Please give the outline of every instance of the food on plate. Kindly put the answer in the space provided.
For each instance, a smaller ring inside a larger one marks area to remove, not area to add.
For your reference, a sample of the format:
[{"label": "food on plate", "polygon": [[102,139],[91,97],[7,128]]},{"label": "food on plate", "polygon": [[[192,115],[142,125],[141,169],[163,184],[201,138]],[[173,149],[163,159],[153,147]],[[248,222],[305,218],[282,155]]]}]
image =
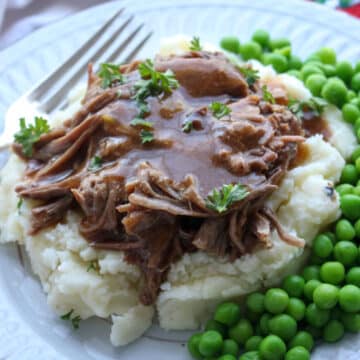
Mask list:
[{"label": "food on plate", "polygon": [[[88,88],[70,96],[69,108],[50,119],[36,117],[33,124],[20,119],[20,129],[15,135],[12,155],[2,172],[0,194],[3,206],[0,210],[2,242],[17,241],[25,247],[35,273],[39,276],[50,305],[62,319],[70,321],[75,328],[81,326],[81,320],[94,316],[112,319],[111,341],[115,346],[127,344],[143,334],[151,324],[156,309],[163,329],[195,329],[205,323],[217,307],[215,318],[208,324],[204,335],[193,337],[189,346],[191,353],[204,357],[218,356],[221,346],[233,351],[253,336],[252,320],[241,318],[239,305],[231,301],[263,288],[279,284],[284,277],[297,271],[305,262],[314,238],[340,217],[341,209],[352,214],[359,197],[343,186],[341,199],[333,187],[340,178],[357,182],[356,165],[343,171],[344,163],[356,150],[357,142],[350,124],[342,121],[342,114],[335,106],[341,100],[331,101],[334,92],[342,93],[342,86],[332,84],[324,96],[328,102],[313,96],[300,80],[287,74],[277,74],[271,66],[265,66],[256,61],[246,63],[211,46],[203,46],[199,38],[187,39],[181,36],[166,41],[153,60],[135,61],[126,65],[102,64],[97,73],[89,66]],[[292,330],[289,334],[299,335],[294,317],[301,317],[305,311],[297,298],[297,286],[303,279],[289,278],[284,289],[272,289],[264,296],[256,292],[248,302],[255,314],[269,312],[279,317],[268,320],[275,332],[263,339],[255,338],[247,346],[250,352],[258,346],[265,355],[274,347],[283,349],[283,333],[277,331],[285,322]],[[333,247],[327,240],[315,240],[318,257],[334,251],[340,264],[349,260],[349,244]],[[239,49],[245,59],[261,59],[262,47],[269,40],[264,32],[257,32],[252,43]],[[268,45],[275,50],[263,61],[278,70],[285,69],[282,50],[290,45],[283,41],[272,41]],[[306,269],[309,279],[301,285],[309,296],[315,292],[311,269]],[[319,272],[322,277],[339,272],[334,265],[325,263]],[[343,222],[336,231],[350,241],[351,225]],[[342,292],[343,306],[351,309],[352,287]],[[223,42],[227,50],[236,51],[239,45],[233,38]],[[343,113],[352,120],[354,111],[348,107]],[[323,302],[324,290],[317,293],[317,303]],[[230,340],[220,333],[228,328]],[[313,318],[313,310],[306,308],[309,319]],[[316,78],[310,85],[319,90]],[[282,314],[289,306],[289,315]],[[357,279],[355,271],[349,278]]]}]

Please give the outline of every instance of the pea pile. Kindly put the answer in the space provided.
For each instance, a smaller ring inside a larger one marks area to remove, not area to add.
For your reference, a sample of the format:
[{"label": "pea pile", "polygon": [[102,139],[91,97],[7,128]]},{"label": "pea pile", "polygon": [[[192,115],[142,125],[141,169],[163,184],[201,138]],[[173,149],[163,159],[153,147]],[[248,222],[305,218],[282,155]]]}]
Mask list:
[{"label": "pea pile", "polygon": [[[195,334],[188,340],[188,350],[194,359],[219,360],[308,360],[315,343],[321,341],[332,343],[339,341],[346,332],[360,332],[360,145],[354,152],[342,172],[340,183],[336,188],[340,198],[342,216],[328,231],[318,235],[314,240],[308,265],[303,270],[301,274],[286,276],[280,288],[271,288],[264,292],[255,292],[247,296],[244,303],[226,302],[218,306],[212,319],[208,321],[203,332]],[[310,56],[303,62],[300,58],[292,54],[290,41],[286,39],[271,39],[269,34],[263,30],[256,30],[250,41],[241,45],[237,37],[226,37],[221,40],[222,48],[238,55],[245,60],[256,59],[266,65],[270,64],[279,73],[287,73],[302,80],[314,97],[319,97],[341,109],[344,121],[352,124],[358,139],[360,142],[360,61],[353,67],[348,61],[337,61],[336,53],[331,48],[323,48]]]}]

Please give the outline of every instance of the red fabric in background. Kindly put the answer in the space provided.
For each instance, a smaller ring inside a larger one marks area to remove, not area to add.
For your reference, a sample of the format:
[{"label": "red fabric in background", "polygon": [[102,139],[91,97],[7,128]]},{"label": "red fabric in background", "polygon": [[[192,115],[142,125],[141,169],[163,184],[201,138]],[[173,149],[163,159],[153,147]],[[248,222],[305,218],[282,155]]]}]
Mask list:
[{"label": "red fabric in background", "polygon": [[356,17],[360,18],[360,4],[359,4],[346,8],[340,8],[338,9],[347,13]]}]

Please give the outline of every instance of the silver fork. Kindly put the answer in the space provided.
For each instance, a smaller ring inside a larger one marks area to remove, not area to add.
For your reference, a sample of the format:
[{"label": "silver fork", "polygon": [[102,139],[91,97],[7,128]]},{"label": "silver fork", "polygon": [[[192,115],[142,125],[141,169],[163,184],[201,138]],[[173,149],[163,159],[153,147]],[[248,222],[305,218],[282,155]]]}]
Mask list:
[{"label": "silver fork", "polygon": [[24,117],[31,119],[36,115],[45,117],[64,106],[66,102],[66,95],[70,90],[81,78],[86,73],[86,69],[89,62],[96,62],[106,54],[104,61],[109,62],[113,62],[121,55],[121,61],[125,63],[131,61],[142,48],[151,36],[153,32],[149,32],[141,35],[141,30],[145,24],[138,25],[125,39],[121,39],[121,34],[133,24],[133,16],[125,16],[122,22],[114,29],[110,29],[108,36],[107,31],[114,22],[125,12],[123,8],[118,11],[98,30],[69,58],[62,64],[31,89],[10,105],[5,115],[4,131],[0,136],[0,149],[9,146],[13,139],[13,135],[19,129],[19,118]]}]

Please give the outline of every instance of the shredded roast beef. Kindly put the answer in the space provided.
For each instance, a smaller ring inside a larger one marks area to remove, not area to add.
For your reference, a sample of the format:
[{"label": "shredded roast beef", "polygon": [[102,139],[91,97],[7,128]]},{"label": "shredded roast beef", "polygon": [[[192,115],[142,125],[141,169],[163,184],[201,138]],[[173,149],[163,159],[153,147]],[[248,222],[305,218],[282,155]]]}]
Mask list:
[{"label": "shredded roast beef", "polygon": [[[203,251],[214,256],[228,257],[231,261],[260,247],[271,248],[270,233],[276,231],[281,239],[294,246],[304,246],[303,242],[286,233],[275,216],[265,205],[267,198],[276,189],[297,153],[299,143],[303,141],[304,132],[301,123],[284,105],[287,101],[284,92],[272,85],[271,90],[278,95],[274,104],[264,100],[259,84],[248,85],[241,72],[220,53],[190,52],[182,56],[159,57],[155,58],[155,69],[162,72],[172,70],[180,85],[170,93],[147,98],[149,110],[145,120],[153,122],[154,141],[143,144],[139,135],[140,129],[129,124],[139,113],[138,105],[134,99],[134,85],[141,79],[136,62],[120,67],[126,77],[126,82],[103,89],[100,80],[90,67],[88,89],[81,109],[62,126],[41,137],[34,147],[23,182],[16,189],[20,196],[38,200],[40,204],[32,209],[32,234],[61,221],[69,209],[81,212],[83,216],[79,229],[92,246],[101,249],[125,251],[128,262],[139,265],[144,277],[141,302],[148,305],[154,302],[171,264],[186,252]],[[212,190],[221,188],[223,184],[242,184],[249,194],[233,204],[221,214],[207,206],[206,198]],[[208,106],[214,101],[226,104],[231,110],[230,115],[217,119]],[[192,121],[193,127],[189,133],[182,130],[185,121]],[[16,144],[13,149],[25,159],[20,145]],[[95,157],[102,160],[96,168],[91,164]]]}]

